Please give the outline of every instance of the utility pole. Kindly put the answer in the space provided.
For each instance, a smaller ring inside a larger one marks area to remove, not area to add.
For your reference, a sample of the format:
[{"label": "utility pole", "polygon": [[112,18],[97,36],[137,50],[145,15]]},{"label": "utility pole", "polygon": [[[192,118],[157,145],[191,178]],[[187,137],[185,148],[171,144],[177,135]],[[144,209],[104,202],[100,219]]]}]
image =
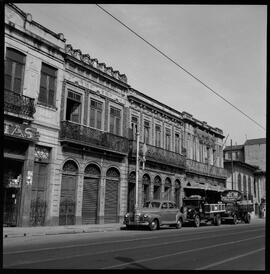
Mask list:
[{"label": "utility pole", "polygon": [[233,153],[232,146],[232,138],[231,141],[231,169],[232,183],[232,191],[234,189],[233,184],[233,155],[232,151]]},{"label": "utility pole", "polygon": [[139,129],[137,129],[136,136],[137,137],[136,144],[136,175],[135,186],[136,190],[135,201],[135,214],[137,213],[138,207],[138,186],[139,170],[139,142],[140,136]]}]

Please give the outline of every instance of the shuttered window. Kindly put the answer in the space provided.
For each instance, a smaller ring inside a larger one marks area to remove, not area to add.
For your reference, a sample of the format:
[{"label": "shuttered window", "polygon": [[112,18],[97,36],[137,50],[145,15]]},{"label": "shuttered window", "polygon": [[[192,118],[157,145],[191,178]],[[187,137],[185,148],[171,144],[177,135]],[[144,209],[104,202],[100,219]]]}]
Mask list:
[{"label": "shuttered window", "polygon": [[110,110],[110,132],[117,135],[120,135],[121,131],[121,127],[120,129],[121,123],[121,110],[118,109],[114,107],[111,107]]},{"label": "shuttered window", "polygon": [[13,92],[21,94],[22,93],[22,89],[24,72],[25,62],[25,58],[26,56],[20,52],[11,48],[7,48],[6,52],[5,71],[5,80],[4,82],[5,90],[13,91]]},{"label": "shuttered window", "polygon": [[55,106],[56,85],[56,79],[57,69],[43,63],[42,64],[41,72],[40,85],[40,89],[39,93],[38,102],[47,106]]},{"label": "shuttered window", "polygon": [[102,129],[102,102],[100,102],[96,100],[91,99],[90,110],[90,121],[89,125],[92,127],[99,129]]}]

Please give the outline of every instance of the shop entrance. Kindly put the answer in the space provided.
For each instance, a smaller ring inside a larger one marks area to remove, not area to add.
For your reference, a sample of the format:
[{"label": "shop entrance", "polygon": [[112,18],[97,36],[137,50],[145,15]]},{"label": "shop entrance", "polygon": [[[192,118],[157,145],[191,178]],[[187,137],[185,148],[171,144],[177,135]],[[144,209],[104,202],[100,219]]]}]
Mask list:
[{"label": "shop entrance", "polygon": [[23,174],[22,175],[23,169],[23,161],[21,161],[5,158],[4,161],[4,185],[3,192],[4,199],[3,222],[3,226],[17,226],[18,219],[19,215],[21,195],[21,189]]}]

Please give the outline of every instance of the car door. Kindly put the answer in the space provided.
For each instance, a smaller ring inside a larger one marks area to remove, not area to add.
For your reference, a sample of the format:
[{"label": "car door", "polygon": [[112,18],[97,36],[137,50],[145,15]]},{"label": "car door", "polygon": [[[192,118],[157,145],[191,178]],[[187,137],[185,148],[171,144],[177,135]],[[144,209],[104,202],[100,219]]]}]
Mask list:
[{"label": "car door", "polygon": [[178,209],[175,203],[171,202],[169,202],[168,205],[168,222],[173,223],[177,222],[176,221],[176,216],[178,212]]},{"label": "car door", "polygon": [[168,204],[167,202],[163,202],[161,203],[160,212],[160,220],[162,224],[164,224],[168,223]]}]

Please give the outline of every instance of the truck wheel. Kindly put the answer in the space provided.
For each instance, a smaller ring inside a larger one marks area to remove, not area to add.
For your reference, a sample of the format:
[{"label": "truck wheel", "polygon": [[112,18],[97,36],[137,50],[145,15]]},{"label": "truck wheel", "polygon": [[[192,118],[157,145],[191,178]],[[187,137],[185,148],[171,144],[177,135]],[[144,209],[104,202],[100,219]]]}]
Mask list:
[{"label": "truck wheel", "polygon": [[217,215],[215,218],[215,224],[216,226],[220,226],[221,222],[221,218],[220,215]]},{"label": "truck wheel", "polygon": [[176,226],[175,225],[176,229],[178,229],[182,228],[182,220],[180,217],[177,221]]},{"label": "truck wheel", "polygon": [[152,220],[149,226],[150,230],[152,231],[158,229],[158,223],[157,219],[153,219],[155,220]]},{"label": "truck wheel", "polygon": [[194,219],[194,223],[195,227],[199,227],[200,225],[200,218],[197,214]]}]

